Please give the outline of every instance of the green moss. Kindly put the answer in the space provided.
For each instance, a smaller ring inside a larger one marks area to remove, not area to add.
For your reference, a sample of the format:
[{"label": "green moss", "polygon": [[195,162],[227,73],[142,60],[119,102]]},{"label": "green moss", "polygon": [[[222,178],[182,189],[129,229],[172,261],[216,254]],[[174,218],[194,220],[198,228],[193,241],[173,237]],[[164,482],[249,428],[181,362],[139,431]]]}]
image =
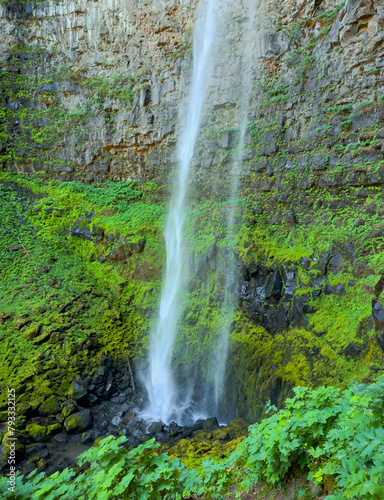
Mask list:
[{"label": "green moss", "polygon": [[48,433],[47,431],[47,427],[36,424],[29,424],[31,425],[27,425],[26,430],[33,441],[38,442],[45,441],[49,439]]},{"label": "green moss", "polygon": [[44,402],[39,408],[39,413],[42,415],[54,415],[58,413],[59,413],[61,408],[58,399],[53,395],[44,401]]},{"label": "green moss", "polygon": [[195,468],[200,466],[203,460],[208,458],[227,457],[248,434],[248,423],[240,418],[229,423],[226,427],[213,430],[206,430],[196,431],[191,439],[180,439],[174,446],[163,445],[162,450],[167,452],[172,457],[179,457],[186,466]]},{"label": "green moss", "polygon": [[[26,392],[32,400],[41,395],[49,397],[54,393],[64,395],[68,392],[68,385],[78,371],[78,364],[83,363],[90,372],[102,354],[126,361],[126,357],[144,356],[146,351],[149,320],[158,304],[161,281],[160,265],[163,257],[164,245],[158,233],[162,228],[164,209],[157,201],[157,191],[152,184],[142,185],[139,192],[133,183],[121,183],[90,187],[74,183],[43,184],[39,179],[2,172],[0,178],[4,182],[18,182],[23,188],[0,183],[1,212],[5,225],[0,228],[0,299],[2,303],[1,313],[15,315],[3,324],[4,340],[0,345],[0,355],[4,361],[2,381],[18,386],[26,379]],[[122,233],[138,239],[146,238],[146,247],[143,253],[132,256],[128,264],[91,262],[90,253],[103,251],[92,243],[66,236],[67,227],[85,210],[92,211],[105,223],[104,229],[114,233]],[[59,309],[85,290],[92,290],[63,313]],[[9,246],[17,246],[23,251],[10,253]],[[15,336],[13,326],[18,322],[23,323]],[[124,201],[127,196],[132,200],[137,197],[139,205]],[[44,402],[37,399],[34,410]],[[5,232],[6,227],[11,228],[11,235]],[[104,196],[110,205],[106,206]]]},{"label": "green moss", "polygon": [[67,432],[74,432],[79,433],[86,429],[87,427],[87,423],[83,416],[80,411],[80,413],[76,413],[69,416],[65,419],[64,424],[65,428]]}]

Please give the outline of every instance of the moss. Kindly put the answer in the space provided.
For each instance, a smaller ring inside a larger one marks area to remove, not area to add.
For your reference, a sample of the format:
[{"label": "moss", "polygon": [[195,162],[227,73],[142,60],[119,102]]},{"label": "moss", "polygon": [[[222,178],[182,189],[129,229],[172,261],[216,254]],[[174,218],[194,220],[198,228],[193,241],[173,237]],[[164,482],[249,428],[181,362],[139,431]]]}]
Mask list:
[{"label": "moss", "polygon": [[[373,330],[365,324],[370,314],[374,274],[381,266],[383,253],[368,245],[367,228],[353,230],[354,221],[361,207],[348,206],[332,213],[319,205],[309,211],[314,224],[270,224],[269,210],[285,211],[284,205],[271,200],[278,192],[259,192],[257,202],[253,194],[231,203],[218,202],[214,198],[193,204],[187,215],[186,231],[189,251],[196,256],[215,242],[218,250],[216,270],[208,269],[195,278],[181,300],[183,312],[173,362],[180,379],[187,378],[193,365],[198,381],[213,382],[211,351],[220,331],[226,329],[232,333],[228,368],[230,373],[226,403],[228,407],[235,401],[237,411],[252,422],[261,416],[265,402],[274,394],[280,404],[294,385],[345,384],[357,375],[360,379],[370,376],[370,363],[382,363],[382,354],[375,342]],[[87,187],[78,183],[42,183],[38,179],[4,174],[4,180],[15,180],[43,197],[27,214],[19,206],[19,198],[7,189],[2,199],[7,200],[6,216],[15,224],[12,243],[20,237],[29,252],[28,258],[19,255],[6,262],[7,270],[13,265],[20,277],[7,276],[3,285],[5,312],[16,312],[15,318],[9,322],[15,324],[17,314],[24,314],[26,305],[30,306],[29,321],[16,337],[11,335],[11,328],[5,328],[6,343],[0,346],[0,352],[5,358],[5,375],[16,381],[27,380],[28,393],[49,397],[54,392],[62,396],[68,395],[68,385],[78,372],[77,363],[83,363],[85,372],[92,370],[103,353],[119,361],[127,356],[139,361],[147,356],[148,334],[155,321],[161,286],[161,266],[165,255],[161,234],[165,210],[156,186],[127,183],[106,184]],[[308,314],[309,325],[273,335],[249,321],[246,309],[226,310],[223,304],[225,259],[222,254],[229,243],[224,227],[228,212],[234,211],[238,214],[236,247],[245,265],[281,266],[288,262],[298,268],[299,286],[295,294],[309,297],[314,290],[310,283],[323,272],[313,259],[348,240],[364,258],[364,274],[353,287],[348,283],[356,278],[353,266],[345,261],[342,273],[327,275],[330,286],[344,284],[345,294],[314,296],[309,302],[315,312]],[[103,251],[102,245],[65,236],[67,228],[84,210],[95,211],[95,222],[109,232],[129,234],[148,240],[145,251],[132,257],[126,264],[91,262],[88,254]],[[40,322],[50,341],[34,344],[24,339]],[[64,313],[59,313],[61,306],[86,289],[94,290]],[[344,350],[350,342],[361,345],[362,353],[359,359],[346,358]],[[316,200],[333,200],[332,195],[316,189],[309,194]],[[264,206],[264,213],[253,217],[251,226],[245,218],[255,207]],[[34,279],[38,292],[24,291],[28,279]],[[380,221],[375,216],[370,218],[370,229],[379,227]],[[34,273],[33,268],[48,267],[47,275]],[[312,262],[308,269],[299,264],[304,256]],[[111,207],[104,204],[103,195],[117,203]],[[25,216],[25,226],[17,225],[17,218]],[[124,203],[123,195],[131,196],[130,203]],[[374,193],[367,203],[378,202]],[[349,197],[349,193],[342,193],[338,198]],[[88,351],[87,345],[98,345]]]},{"label": "moss", "polygon": [[[49,398],[54,393],[63,396],[68,394],[69,385],[79,371],[78,364],[83,363],[85,372],[92,370],[101,355],[105,354],[117,360],[145,356],[150,317],[158,303],[161,280],[160,266],[164,246],[156,235],[157,228],[161,228],[163,208],[153,211],[156,189],[148,185],[143,185],[140,192],[124,183],[87,189],[84,185],[67,183],[47,185],[32,177],[25,177],[1,172],[0,181],[19,181],[24,187],[0,183],[1,214],[7,226],[12,228],[11,234],[5,233],[5,229],[0,229],[0,297],[3,307],[1,313],[12,315],[4,324],[4,341],[0,346],[4,369],[0,381],[20,388],[25,381],[23,392],[34,403],[30,406],[34,410],[43,403],[39,396]],[[104,220],[105,227],[117,233],[124,221],[126,233],[136,233],[138,238],[145,236],[147,243],[144,253],[133,256],[129,264],[91,262],[89,258],[90,248],[89,243],[62,235],[63,229],[85,209],[93,211]],[[139,196],[144,206],[134,208],[120,200],[131,190],[134,197]],[[85,289],[92,289],[91,293],[84,296],[64,313],[60,313],[60,308]],[[105,205],[104,195],[115,196],[123,205],[114,210]],[[20,239],[28,254],[9,253],[9,245],[20,246]],[[15,335],[12,327],[18,322],[23,323]],[[110,222],[121,208],[120,219]],[[32,210],[26,214],[27,209],[37,205],[38,211]],[[57,211],[49,210],[53,201]],[[36,192],[27,191],[30,187]]]},{"label": "moss", "polygon": [[53,395],[53,390],[49,387],[46,385],[42,385],[42,386],[37,388],[37,392],[41,395],[47,397],[49,397]]},{"label": "moss", "polygon": [[34,399],[33,399],[29,402],[30,406],[33,409],[31,410],[36,410],[44,401],[45,397],[42,395],[38,397]]},{"label": "moss", "polygon": [[24,416],[28,415],[31,408],[30,404],[27,402],[22,402],[17,404],[17,411],[18,415]]},{"label": "moss", "polygon": [[54,415],[60,412],[60,405],[58,399],[53,395],[44,401],[44,402],[39,408],[39,413],[46,416],[50,415]]},{"label": "moss", "polygon": [[77,412],[78,408],[77,404],[75,401],[71,400],[68,400],[64,402],[62,406],[62,413],[65,418],[66,418],[72,414]]},{"label": "moss", "polygon": [[37,337],[41,327],[41,325],[40,323],[36,323],[30,326],[24,334],[24,338],[27,340],[31,341],[35,339]]},{"label": "moss", "polygon": [[53,435],[61,431],[61,425],[57,423],[48,426],[44,426],[37,424],[30,424],[26,426],[26,430],[32,440],[36,442],[41,442],[49,440]]},{"label": "moss", "polygon": [[67,432],[74,432],[79,433],[83,431],[88,427],[90,422],[89,422],[84,414],[84,412],[78,412],[67,417],[64,422],[64,425]]},{"label": "moss", "polygon": [[49,439],[49,437],[47,434],[47,427],[36,424],[29,424],[31,425],[27,425],[26,430],[30,436],[30,437],[33,441],[38,442],[45,441]]},{"label": "moss", "polygon": [[58,423],[54,424],[53,424],[47,427],[47,434],[50,437],[55,434],[61,432],[62,428],[60,424]]},{"label": "moss", "polygon": [[178,456],[187,466],[198,467],[204,459],[210,457],[215,458],[219,457],[223,458],[229,455],[235,449],[237,445],[248,433],[248,423],[241,419],[236,419],[228,424],[228,426],[213,430],[208,430],[195,431],[192,438],[179,440],[174,446],[162,445],[162,449],[170,454],[170,456]]}]

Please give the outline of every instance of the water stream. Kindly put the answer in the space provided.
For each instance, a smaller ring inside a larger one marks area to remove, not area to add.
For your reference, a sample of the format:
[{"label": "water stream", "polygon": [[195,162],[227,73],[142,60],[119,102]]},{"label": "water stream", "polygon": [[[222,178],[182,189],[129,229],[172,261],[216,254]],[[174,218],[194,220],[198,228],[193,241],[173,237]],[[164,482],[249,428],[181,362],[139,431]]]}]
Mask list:
[{"label": "water stream", "polygon": [[204,99],[205,83],[208,77],[210,54],[215,35],[216,19],[216,13],[215,0],[201,0],[200,14],[194,28],[193,53],[193,74],[186,123],[178,148],[178,157],[179,169],[177,181],[174,188],[164,234],[165,238],[167,255],[166,270],[163,283],[158,321],[156,329],[152,332],[149,361],[149,371],[145,381],[149,399],[149,405],[145,411],[146,417],[160,420],[166,423],[172,420],[180,421],[185,408],[188,404],[188,398],[180,398],[176,390],[171,364],[173,348],[177,331],[177,324],[180,312],[178,302],[183,276],[184,257],[183,252],[183,227],[185,216],[185,205],[188,186],[190,165],[193,154],[201,116]]},{"label": "water stream", "polygon": [[241,208],[238,202],[239,189],[246,143],[246,138],[249,121],[249,108],[253,77],[253,63],[258,54],[257,45],[260,29],[257,20],[257,16],[260,0],[248,0],[248,19],[244,36],[244,44],[247,50],[243,59],[242,79],[241,86],[242,90],[239,105],[238,119],[240,127],[238,137],[238,143],[232,159],[230,194],[226,216],[227,218],[226,224],[227,244],[232,251],[227,256],[224,290],[225,290],[218,336],[211,357],[211,364],[213,372],[213,408],[214,414],[222,418],[220,406],[226,379],[225,375],[230,341],[231,327],[236,307],[236,290],[238,286],[239,274],[234,249],[237,231],[236,222],[241,215]]}]

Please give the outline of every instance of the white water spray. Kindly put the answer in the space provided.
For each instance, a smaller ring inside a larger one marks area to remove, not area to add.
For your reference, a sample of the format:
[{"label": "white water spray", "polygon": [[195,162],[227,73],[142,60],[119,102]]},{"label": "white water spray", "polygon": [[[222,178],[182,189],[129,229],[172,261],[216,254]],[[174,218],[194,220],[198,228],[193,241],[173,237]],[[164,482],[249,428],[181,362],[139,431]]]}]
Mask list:
[{"label": "white water spray", "polygon": [[215,34],[216,18],[215,0],[201,0],[203,12],[195,26],[194,35],[193,73],[186,125],[180,143],[178,152],[179,172],[178,179],[171,198],[170,208],[165,230],[166,249],[167,253],[166,272],[161,297],[158,325],[152,336],[151,341],[149,365],[149,373],[145,383],[149,398],[149,406],[145,412],[147,418],[158,419],[166,423],[173,419],[178,419],[181,415],[183,403],[179,401],[173,377],[171,366],[172,353],[177,331],[177,322],[179,317],[178,302],[182,280],[183,266],[183,227],[185,216],[185,201],[188,184],[189,170],[198,131],[204,98],[205,83],[208,77],[210,53]]},{"label": "white water spray", "polygon": [[[254,43],[260,35],[260,26],[256,27],[257,13],[261,0],[250,0],[249,5],[248,20],[245,39],[246,52],[243,61],[242,82],[242,96],[239,108],[239,119],[240,127],[238,143],[232,163],[230,197],[227,215],[227,236],[228,244],[232,249],[235,245],[236,231],[236,216],[239,209],[237,198],[241,177],[246,135],[249,121],[248,117],[253,76],[252,70],[254,58],[258,56],[258,50],[254,48]],[[212,361],[214,388],[213,393],[214,411],[216,415],[220,415],[220,404],[225,382],[225,375],[229,346],[231,324],[236,306],[236,296],[235,291],[239,279],[235,256],[232,251],[227,262],[227,274],[225,280],[225,292],[218,335],[212,357]]]}]

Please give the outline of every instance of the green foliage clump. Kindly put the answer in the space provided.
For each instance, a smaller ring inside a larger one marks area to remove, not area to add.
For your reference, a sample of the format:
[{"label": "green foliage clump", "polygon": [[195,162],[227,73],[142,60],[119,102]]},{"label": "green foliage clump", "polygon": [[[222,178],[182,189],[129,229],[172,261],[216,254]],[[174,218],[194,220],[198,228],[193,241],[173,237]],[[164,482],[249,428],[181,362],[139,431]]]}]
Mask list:
[{"label": "green foliage clump", "polygon": [[236,464],[245,466],[249,472],[243,486],[263,480],[269,483],[275,484],[284,480],[290,468],[295,465],[309,472],[309,479],[321,484],[325,478],[332,479],[334,483],[335,496],[325,497],[329,499],[349,498],[380,499],[384,492],[384,459],[382,453],[384,445],[384,420],[383,416],[384,400],[384,377],[371,386],[353,384],[343,392],[332,387],[321,387],[312,391],[306,388],[295,388],[295,398],[286,400],[286,408],[261,422],[250,427],[249,437],[245,439],[233,457]]},{"label": "green foliage clump", "polygon": [[76,193],[82,194],[86,200],[104,207],[108,206],[112,209],[124,210],[126,207],[126,202],[141,198],[143,193],[134,188],[137,188],[137,183],[129,181],[125,182],[111,183],[105,186],[91,185],[87,185],[79,182],[72,181],[68,182],[63,182],[61,188]]},{"label": "green foliage clump", "polygon": [[117,439],[109,436],[81,455],[78,460],[78,465],[88,467],[85,471],[79,474],[69,468],[60,473],[57,472],[48,477],[41,473],[32,472],[28,477],[28,481],[23,485],[19,474],[16,478],[17,486],[15,494],[7,490],[7,482],[5,478],[0,480],[0,489],[1,497],[5,499],[23,500],[27,498],[50,500],[69,499],[83,500],[102,499],[156,500],[163,499],[181,499],[186,488],[184,484],[185,476],[185,468],[177,458],[170,459],[167,454],[157,454],[156,450],[160,445],[154,443],[154,438],[131,451],[127,451],[123,444],[128,440],[123,436]]}]

